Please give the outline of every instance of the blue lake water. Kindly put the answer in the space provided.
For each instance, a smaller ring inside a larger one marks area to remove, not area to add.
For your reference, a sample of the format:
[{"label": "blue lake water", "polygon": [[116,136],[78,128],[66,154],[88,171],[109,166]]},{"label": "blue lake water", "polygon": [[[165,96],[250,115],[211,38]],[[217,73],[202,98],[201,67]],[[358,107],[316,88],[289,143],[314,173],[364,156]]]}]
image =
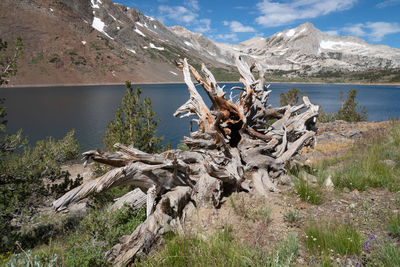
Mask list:
[{"label": "blue lake water", "polygon": [[[17,88],[0,88],[0,98],[6,98],[5,105],[7,109],[9,123],[7,128],[10,133],[22,128],[25,135],[29,136],[31,143],[49,136],[60,138],[71,129],[77,130],[75,136],[79,140],[82,151],[97,148],[103,148],[101,140],[108,122],[113,119],[116,110],[125,92],[125,87],[121,85],[107,85],[105,86],[76,86]],[[394,85],[361,85],[315,84],[296,84],[274,83],[269,87],[272,91],[269,102],[273,107],[278,106],[280,93],[285,92],[294,87],[299,88],[304,94],[309,96],[311,102],[320,105],[325,112],[337,111],[340,105],[340,92],[343,91],[346,96],[347,91],[353,88],[357,89],[357,100],[360,105],[365,106],[368,113],[368,119],[372,121],[379,121],[386,120],[392,117],[400,118],[400,86]],[[142,95],[151,98],[153,107],[161,121],[158,128],[158,136],[164,136],[164,142],[169,141],[174,148],[185,135],[189,135],[189,119],[181,119],[173,117],[174,111],[188,100],[189,94],[185,84],[148,84],[146,85],[134,85],[142,89]],[[205,101],[207,98],[201,87],[197,86]],[[227,89],[235,84],[226,84]]]}]

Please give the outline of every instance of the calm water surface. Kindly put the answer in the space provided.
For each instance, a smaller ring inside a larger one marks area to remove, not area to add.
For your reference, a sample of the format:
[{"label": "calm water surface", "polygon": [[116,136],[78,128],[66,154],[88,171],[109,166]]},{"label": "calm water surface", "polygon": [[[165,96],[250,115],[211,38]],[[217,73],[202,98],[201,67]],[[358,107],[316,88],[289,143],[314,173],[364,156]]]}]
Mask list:
[{"label": "calm water surface", "polygon": [[[31,143],[49,136],[60,138],[71,129],[76,129],[76,136],[80,143],[82,151],[97,148],[102,148],[101,140],[108,122],[113,119],[116,110],[125,92],[125,87],[121,85],[108,86],[75,86],[53,87],[17,88],[0,88],[0,98],[6,98],[6,104],[8,116],[8,132],[14,132],[22,127],[25,135],[29,136]],[[279,94],[295,87],[299,88],[304,94],[308,95],[312,103],[320,104],[325,112],[337,111],[340,104],[339,95],[341,91],[346,92],[353,88],[357,89],[357,101],[368,110],[368,120],[379,121],[386,120],[390,117],[400,117],[400,86],[384,85],[348,85],[326,84],[291,84],[277,83],[270,86],[272,91],[269,102],[273,107],[279,105]],[[189,94],[185,84],[158,84],[156,85],[135,85],[142,88],[142,95],[151,98],[153,107],[161,121],[158,128],[158,136],[164,136],[165,142],[169,140],[174,148],[184,136],[189,134],[189,119],[181,119],[173,117],[174,111],[188,100]],[[198,87],[199,91],[206,101],[206,97],[202,89]],[[234,84],[227,84],[228,89]]]}]

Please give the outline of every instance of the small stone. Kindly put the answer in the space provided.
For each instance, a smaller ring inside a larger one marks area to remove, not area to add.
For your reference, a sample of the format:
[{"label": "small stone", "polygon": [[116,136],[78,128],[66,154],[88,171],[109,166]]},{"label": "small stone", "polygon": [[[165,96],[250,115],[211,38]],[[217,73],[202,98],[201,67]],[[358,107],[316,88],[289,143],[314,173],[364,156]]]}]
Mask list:
[{"label": "small stone", "polygon": [[304,171],[302,171],[299,173],[299,177],[305,180],[310,183],[314,183],[313,184],[317,183],[317,178],[315,176],[308,173]]},{"label": "small stone", "polygon": [[80,203],[76,203],[70,206],[69,209],[69,214],[77,216],[82,217],[86,215],[87,215],[89,208],[88,204],[86,202],[82,202]]},{"label": "small stone", "polygon": [[354,130],[351,130],[345,133],[342,133],[342,135],[348,138],[360,138],[361,136],[361,131],[357,129],[352,129]]},{"label": "small stone", "polygon": [[350,189],[346,187],[344,187],[343,190],[344,193],[349,193],[350,191]]},{"label": "small stone", "polygon": [[393,160],[387,159],[382,161],[386,166],[387,166],[391,168],[394,168],[396,164]]},{"label": "small stone", "polygon": [[285,185],[290,185],[291,181],[291,180],[289,176],[290,175],[284,174],[280,176],[279,179],[280,184]]},{"label": "small stone", "polygon": [[348,206],[352,209],[354,209],[356,206],[356,204],[352,203]]},{"label": "small stone", "polygon": [[332,191],[334,189],[334,185],[331,179],[331,175],[330,174],[326,180],[325,179],[323,186],[324,184],[324,186],[328,191]]}]

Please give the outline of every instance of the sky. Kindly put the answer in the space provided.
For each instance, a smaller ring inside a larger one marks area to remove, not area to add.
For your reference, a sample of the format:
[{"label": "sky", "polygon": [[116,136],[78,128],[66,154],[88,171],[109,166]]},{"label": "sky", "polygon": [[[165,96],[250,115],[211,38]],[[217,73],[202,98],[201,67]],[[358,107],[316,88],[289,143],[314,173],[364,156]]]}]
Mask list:
[{"label": "sky", "polygon": [[305,22],[311,22],[317,28],[332,35],[343,36],[355,36],[373,44],[380,44],[400,48],[400,0],[386,0],[382,1],[364,0],[288,0],[282,1],[268,0],[151,0],[113,0],[129,7],[137,8],[145,14],[156,18],[168,26],[181,25],[193,32],[197,32],[217,42],[231,43],[235,44],[257,36],[268,37],[279,31],[296,27]]}]

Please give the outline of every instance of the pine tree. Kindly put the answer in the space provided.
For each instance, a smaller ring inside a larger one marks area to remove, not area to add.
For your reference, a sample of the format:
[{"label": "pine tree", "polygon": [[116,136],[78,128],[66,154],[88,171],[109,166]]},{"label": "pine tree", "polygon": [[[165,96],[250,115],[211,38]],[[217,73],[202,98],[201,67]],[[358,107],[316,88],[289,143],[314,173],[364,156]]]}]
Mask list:
[{"label": "pine tree", "polygon": [[103,140],[105,146],[108,151],[114,151],[114,143],[121,143],[128,146],[132,144],[136,148],[148,153],[152,153],[159,152],[161,149],[160,142],[164,139],[159,137],[155,136],[157,126],[160,122],[156,118],[156,113],[153,111],[150,98],[145,98],[141,102],[141,91],[139,87],[134,92],[131,84],[128,80],[126,83],[126,93],[122,100],[122,106],[118,107],[115,115],[115,119],[110,122],[107,127]]},{"label": "pine tree", "polygon": [[283,106],[289,105],[293,106],[297,104],[299,97],[300,93],[301,93],[299,89],[297,88],[293,88],[286,93],[281,93],[280,96],[280,105]]},{"label": "pine tree", "polygon": [[[361,108],[355,100],[357,93],[356,89],[351,89],[348,93],[346,101],[344,101],[343,93],[341,93],[341,107],[338,111],[336,118],[336,119],[351,122],[356,122],[363,121],[367,120],[367,113],[365,109],[366,108]],[[361,109],[361,113],[357,112]]]},{"label": "pine tree", "polygon": [[0,58],[0,86],[9,82],[10,77],[15,75],[17,71],[17,62],[18,58],[22,57],[23,51],[23,45],[22,40],[19,36],[15,43],[14,48],[11,52],[11,56],[9,51],[7,51],[8,47],[8,42],[1,39],[0,40],[0,53],[1,51]]}]

